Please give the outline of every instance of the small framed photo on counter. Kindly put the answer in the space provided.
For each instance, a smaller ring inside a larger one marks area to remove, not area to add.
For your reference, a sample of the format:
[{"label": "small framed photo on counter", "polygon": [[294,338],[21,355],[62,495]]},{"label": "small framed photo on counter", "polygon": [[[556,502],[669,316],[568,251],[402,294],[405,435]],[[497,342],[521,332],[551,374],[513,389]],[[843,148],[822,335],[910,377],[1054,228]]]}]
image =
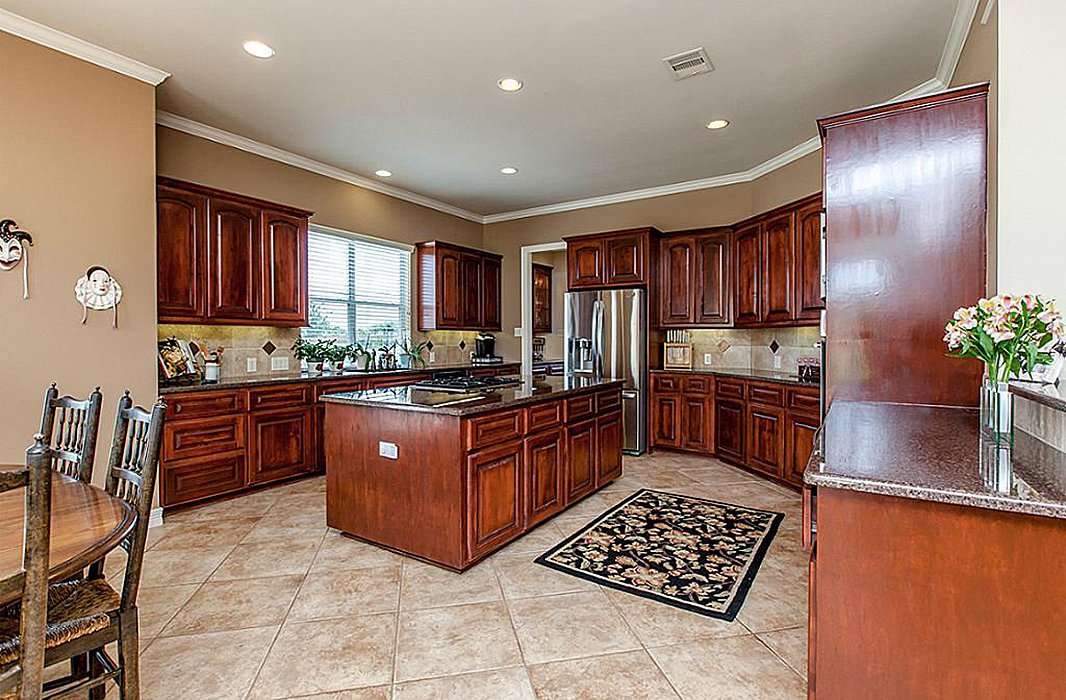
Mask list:
[{"label": "small framed photo on counter", "polygon": [[693,361],[692,345],[689,343],[666,342],[664,346],[663,369],[691,369]]}]

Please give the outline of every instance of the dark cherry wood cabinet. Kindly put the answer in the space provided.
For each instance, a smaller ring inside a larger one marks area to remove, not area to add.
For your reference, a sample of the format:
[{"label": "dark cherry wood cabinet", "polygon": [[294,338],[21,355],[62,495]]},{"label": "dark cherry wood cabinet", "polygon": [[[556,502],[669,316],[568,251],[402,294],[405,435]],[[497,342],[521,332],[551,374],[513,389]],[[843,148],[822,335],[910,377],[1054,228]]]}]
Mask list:
[{"label": "dark cherry wood cabinet", "polygon": [[246,455],[244,451],[238,451],[190,459],[166,461],[160,475],[160,502],[165,508],[169,505],[196,501],[221,496],[240,491],[246,487],[247,481]]},{"label": "dark cherry wood cabinet", "polygon": [[568,502],[578,500],[595,488],[597,455],[596,419],[591,419],[570,425],[566,429],[566,441],[568,468],[566,476],[566,497]]},{"label": "dark cherry wood cabinet", "polygon": [[552,266],[536,263],[532,263],[532,291],[533,307],[532,332],[537,333],[552,333],[552,319],[553,307],[552,300],[553,284],[552,280],[553,270]]},{"label": "dark cherry wood cabinet", "polygon": [[621,412],[615,412],[599,416],[596,421],[597,441],[596,480],[597,487],[617,479],[622,473],[622,448],[623,440]]},{"label": "dark cherry wood cabinet", "polygon": [[785,432],[783,409],[751,403],[747,409],[745,429],[747,433],[746,462],[748,466],[773,476],[783,476],[782,470]]},{"label": "dark cherry wood cabinet", "polygon": [[501,330],[501,255],[436,241],[417,243],[418,311],[419,327],[420,331],[441,330]]},{"label": "dark cherry wood cabinet", "polygon": [[158,317],[161,322],[225,324],[263,324],[279,326],[301,326],[307,323],[307,222],[311,212],[167,178],[159,178],[157,197],[157,241]]},{"label": "dark cherry wood cabinet", "polygon": [[760,320],[764,323],[787,323],[795,319],[794,251],[795,245],[794,217],[792,212],[788,211],[766,220],[762,225],[760,248],[761,255],[759,296],[760,306]]},{"label": "dark cherry wood cabinet", "polygon": [[714,440],[717,454],[723,458],[742,464],[746,462],[746,412],[744,402],[736,400],[719,398],[714,401]]},{"label": "dark cherry wood cabinet", "polygon": [[208,202],[205,195],[169,187],[159,186],[157,194],[157,301],[159,319],[166,321],[202,320],[206,313],[206,277],[205,264]]},{"label": "dark cherry wood cabinet", "polygon": [[565,238],[567,245],[568,289],[624,287],[642,286],[649,283],[651,274],[651,239],[660,233],[651,227],[604,233],[590,234]]},{"label": "dark cherry wood cabinet", "polygon": [[468,551],[471,558],[479,558],[520,533],[524,528],[523,483],[523,448],[521,442],[512,442],[485,449],[471,454],[467,461],[467,485],[466,490],[468,522]]},{"label": "dark cherry wood cabinet", "polygon": [[710,397],[691,394],[686,394],[681,396],[680,427],[680,447],[690,451],[710,453],[712,449],[711,431],[712,427],[711,419],[712,405]]},{"label": "dark cherry wood cabinet", "polygon": [[660,303],[658,323],[660,327],[689,327],[694,323],[695,315],[694,305],[695,299],[696,239],[691,236],[672,236],[660,239],[659,270],[659,297]]},{"label": "dark cherry wood cabinet", "polygon": [[760,274],[761,270],[761,253],[760,248],[762,240],[761,225],[757,224],[740,229],[735,233],[733,249],[735,289],[734,298],[734,320],[737,326],[758,324],[761,320],[761,307],[759,299],[761,284]]},{"label": "dark cherry wood cabinet", "polygon": [[714,327],[727,326],[732,323],[732,302],[731,237],[728,231],[711,230],[713,232],[698,234],[695,239],[695,269],[694,312],[693,325],[697,327]]},{"label": "dark cherry wood cabinet", "polygon": [[814,448],[814,441],[820,422],[817,415],[804,415],[789,412],[785,417],[785,454],[783,475],[786,480],[799,484],[803,484],[803,476]]},{"label": "dark cherry wood cabinet", "polygon": [[732,275],[729,265],[731,257],[731,234],[726,229],[700,229],[695,231],[674,232],[659,239],[658,280],[659,312],[657,325],[662,328],[678,327],[683,328],[730,326],[733,291],[731,284]]},{"label": "dark cherry wood cabinet", "polygon": [[312,408],[307,405],[283,409],[251,413],[249,419],[249,470],[248,481],[252,484],[265,483],[309,472],[314,468],[314,458]]},{"label": "dark cherry wood cabinet", "polygon": [[307,219],[273,211],[263,211],[262,216],[262,262],[261,277],[262,283],[261,316],[263,320],[270,322],[302,323],[308,318],[307,269],[308,242],[307,235]]},{"label": "dark cherry wood cabinet", "polygon": [[562,428],[557,427],[525,438],[524,467],[526,471],[525,484],[527,496],[527,503],[525,515],[527,527],[531,527],[561,511],[564,506],[565,472],[566,465],[564,432]]},{"label": "dark cherry wood cabinet", "polygon": [[797,320],[819,321],[824,302],[821,296],[821,254],[822,209],[821,194],[803,202],[794,212],[796,249],[795,250],[795,316]]},{"label": "dark cherry wood cabinet", "polygon": [[653,447],[663,447],[707,454],[713,454],[712,419],[712,376],[706,375],[657,373],[652,374],[651,385],[652,389],[650,413],[650,439]]},{"label": "dark cherry wood cabinet", "polygon": [[653,446],[676,448],[681,446],[679,431],[680,413],[680,399],[678,393],[664,393],[655,390],[652,395],[651,410],[651,442]]}]

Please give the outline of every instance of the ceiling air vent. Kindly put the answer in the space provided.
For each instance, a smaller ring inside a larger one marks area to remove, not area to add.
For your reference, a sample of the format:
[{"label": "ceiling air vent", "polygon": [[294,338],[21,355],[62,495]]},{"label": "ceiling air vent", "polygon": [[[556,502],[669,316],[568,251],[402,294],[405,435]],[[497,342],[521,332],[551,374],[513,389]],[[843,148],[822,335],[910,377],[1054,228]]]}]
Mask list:
[{"label": "ceiling air vent", "polygon": [[713,71],[714,69],[704,49],[701,47],[664,58],[663,62],[669,67],[676,80],[678,80]]}]

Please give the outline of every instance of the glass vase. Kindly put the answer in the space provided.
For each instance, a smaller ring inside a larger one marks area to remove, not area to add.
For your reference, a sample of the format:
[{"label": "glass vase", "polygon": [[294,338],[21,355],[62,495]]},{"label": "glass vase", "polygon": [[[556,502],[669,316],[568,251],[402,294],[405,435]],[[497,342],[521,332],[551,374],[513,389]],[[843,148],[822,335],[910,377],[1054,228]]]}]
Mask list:
[{"label": "glass vase", "polygon": [[980,390],[980,420],[982,432],[997,445],[1013,445],[1013,395],[1009,390],[1009,384],[1005,382],[992,382],[986,379]]}]

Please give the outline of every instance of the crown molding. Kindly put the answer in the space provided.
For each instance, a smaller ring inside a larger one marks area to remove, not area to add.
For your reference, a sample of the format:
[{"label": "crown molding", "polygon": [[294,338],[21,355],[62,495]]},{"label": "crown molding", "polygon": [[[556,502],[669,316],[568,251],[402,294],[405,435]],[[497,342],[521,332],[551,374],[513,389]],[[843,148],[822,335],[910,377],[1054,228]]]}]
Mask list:
[{"label": "crown molding", "polygon": [[0,8],[0,30],[38,44],[141,81],[156,86],[169,77],[170,73],[148,65],[8,11]]},{"label": "crown molding", "polygon": [[444,202],[400,188],[382,183],[340,168],[190,119],[164,111],[157,111],[156,124],[279,162],[390,196],[481,224],[484,220],[481,215]]},{"label": "crown molding", "polygon": [[935,75],[938,80],[945,86],[950,85],[953,76],[959,61],[969,33],[970,28],[977,13],[980,0],[958,0],[955,13]]}]

